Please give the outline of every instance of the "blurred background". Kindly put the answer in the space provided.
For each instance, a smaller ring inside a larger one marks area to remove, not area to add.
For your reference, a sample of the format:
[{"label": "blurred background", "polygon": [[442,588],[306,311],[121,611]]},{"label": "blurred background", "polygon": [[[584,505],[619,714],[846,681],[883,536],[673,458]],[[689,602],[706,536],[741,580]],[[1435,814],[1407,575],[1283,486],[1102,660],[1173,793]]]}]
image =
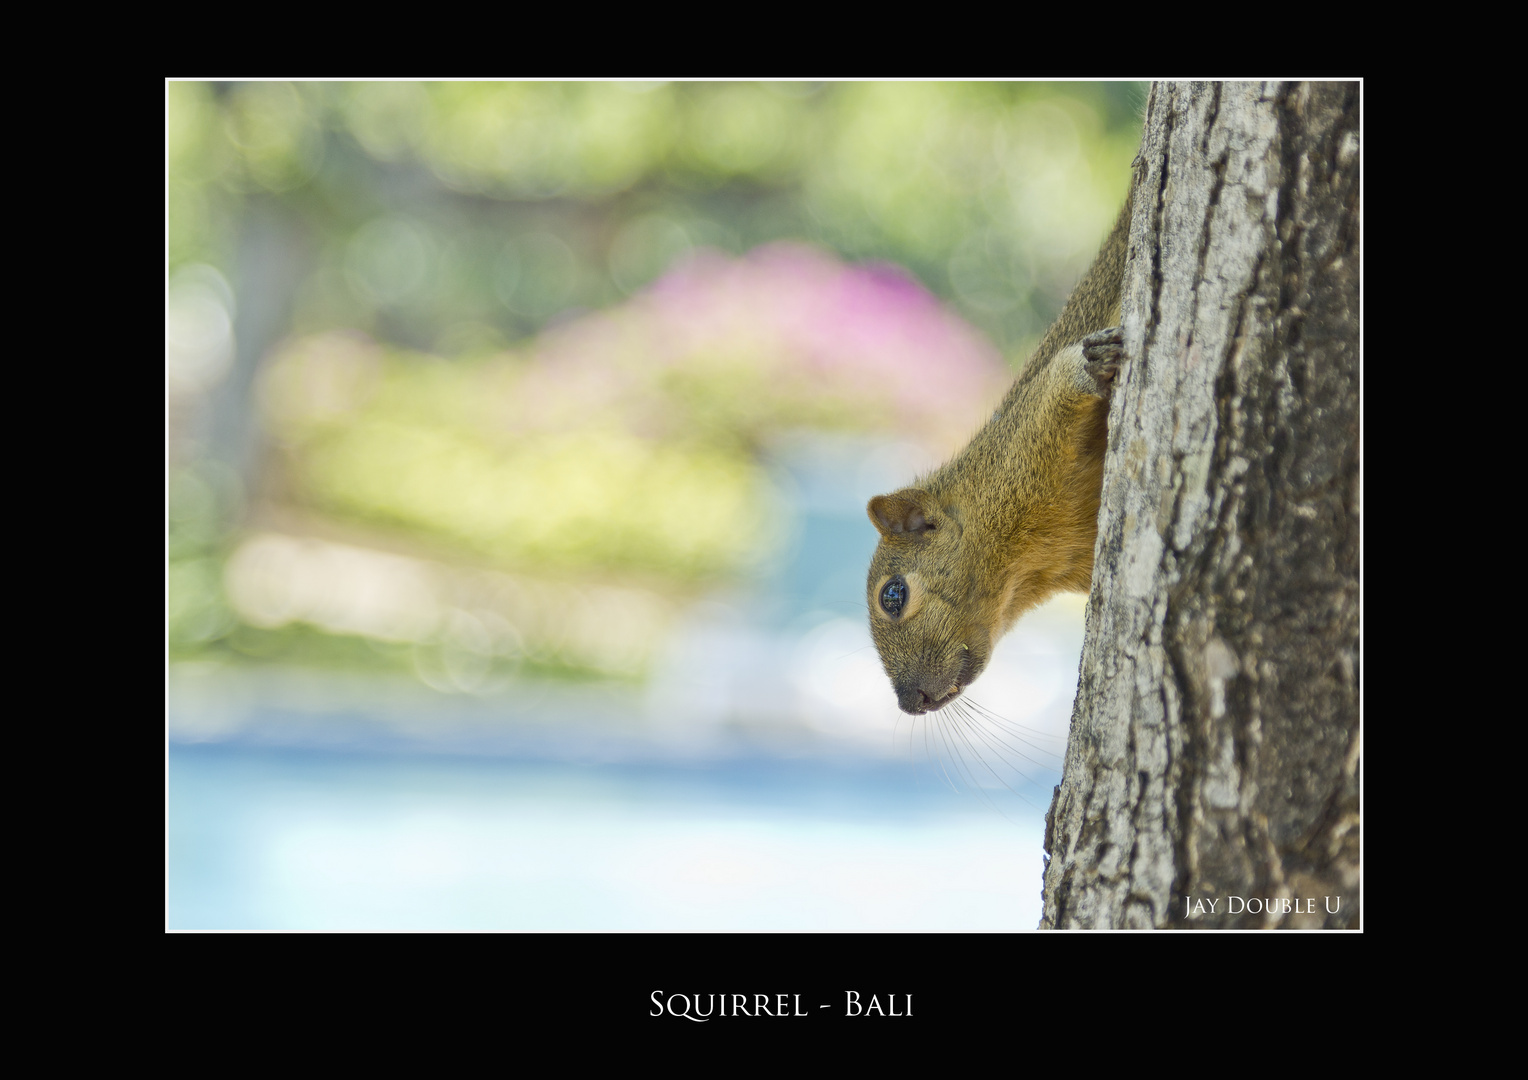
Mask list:
[{"label": "blurred background", "polygon": [[1076,682],[1084,596],[1064,597],[1023,619],[969,695],[990,714],[985,724],[901,715],[867,633],[863,578],[876,537],[863,506],[945,459],[982,423],[1101,242],[1126,192],[1145,84],[172,83],[167,83],[167,926],[174,928],[827,929],[1031,929],[1038,922],[1043,815],[1056,781]]}]

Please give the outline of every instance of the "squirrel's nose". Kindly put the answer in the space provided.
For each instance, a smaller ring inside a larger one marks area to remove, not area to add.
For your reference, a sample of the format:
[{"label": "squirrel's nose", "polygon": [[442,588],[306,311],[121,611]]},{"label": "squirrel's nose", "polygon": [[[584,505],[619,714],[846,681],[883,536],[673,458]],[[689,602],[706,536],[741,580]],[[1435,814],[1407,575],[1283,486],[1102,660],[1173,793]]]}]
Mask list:
[{"label": "squirrel's nose", "polygon": [[905,712],[916,715],[924,713],[936,707],[936,702],[940,700],[939,696],[932,694],[915,681],[910,683],[896,686],[899,707]]}]

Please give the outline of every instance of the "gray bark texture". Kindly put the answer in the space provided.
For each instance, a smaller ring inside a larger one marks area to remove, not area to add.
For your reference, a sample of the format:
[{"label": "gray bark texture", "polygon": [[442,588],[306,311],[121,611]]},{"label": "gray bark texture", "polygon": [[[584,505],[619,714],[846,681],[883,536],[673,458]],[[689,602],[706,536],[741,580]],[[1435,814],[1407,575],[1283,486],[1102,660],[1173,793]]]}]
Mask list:
[{"label": "gray bark texture", "polygon": [[1063,777],[1047,817],[1043,928],[1360,927],[1359,86],[1340,84],[1157,84],[1151,92],[1136,179],[1122,309],[1126,357],[1114,393],[1086,637]]}]

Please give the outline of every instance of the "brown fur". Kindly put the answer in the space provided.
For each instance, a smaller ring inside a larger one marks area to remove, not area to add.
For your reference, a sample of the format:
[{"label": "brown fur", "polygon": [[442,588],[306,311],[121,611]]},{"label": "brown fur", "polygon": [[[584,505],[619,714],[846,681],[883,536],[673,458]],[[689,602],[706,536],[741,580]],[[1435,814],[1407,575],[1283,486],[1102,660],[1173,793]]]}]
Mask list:
[{"label": "brown fur", "polygon": [[[1078,342],[1088,334],[1117,325],[1130,216],[1128,199],[1109,237],[991,419],[953,459],[911,487],[872,499],[866,510],[881,535],[867,578],[872,636],[904,711],[917,714],[949,704],[985,667],[996,642],[1022,614],[1059,591],[1087,591],[1090,586],[1108,416],[1107,390],[1090,375]],[[896,574],[907,580],[907,602],[898,616],[888,616],[879,603],[880,592]]]}]

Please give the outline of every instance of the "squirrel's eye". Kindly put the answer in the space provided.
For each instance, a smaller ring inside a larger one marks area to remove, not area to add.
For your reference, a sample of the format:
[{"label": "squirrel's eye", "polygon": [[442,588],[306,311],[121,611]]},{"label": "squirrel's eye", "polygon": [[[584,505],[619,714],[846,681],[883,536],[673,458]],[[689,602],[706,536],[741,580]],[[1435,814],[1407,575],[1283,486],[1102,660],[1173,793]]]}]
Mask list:
[{"label": "squirrel's eye", "polygon": [[890,580],[883,589],[880,595],[879,601],[882,608],[888,615],[895,617],[900,614],[906,602],[907,596],[907,586],[904,579],[899,575]]}]

